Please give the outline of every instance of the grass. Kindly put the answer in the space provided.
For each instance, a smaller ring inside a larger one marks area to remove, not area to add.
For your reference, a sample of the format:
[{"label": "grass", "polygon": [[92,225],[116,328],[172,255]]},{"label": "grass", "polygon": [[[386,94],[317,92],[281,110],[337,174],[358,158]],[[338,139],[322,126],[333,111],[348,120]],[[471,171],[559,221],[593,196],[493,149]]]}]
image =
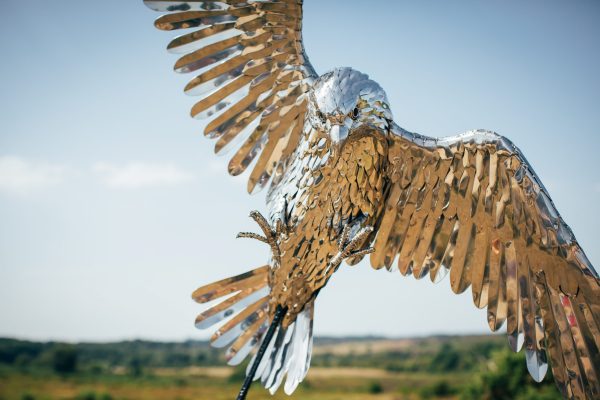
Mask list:
[{"label": "grass", "polygon": [[[80,374],[64,377],[58,375],[32,371],[28,372],[14,372],[5,373],[0,376],[0,400],[32,400],[61,399],[94,400],[139,399],[151,400],[166,399],[203,399],[228,400],[234,397],[238,390],[241,382],[232,382],[228,376],[234,371],[229,369],[229,374],[225,374],[223,368],[195,368],[192,373],[189,369],[163,369],[151,371],[140,377],[117,374]],[[361,399],[419,399],[422,389],[442,380],[449,380],[462,383],[468,380],[469,374],[446,374],[442,377],[433,374],[415,373],[393,373],[381,370],[354,368],[314,368],[297,390],[294,398],[310,400]],[[281,389],[273,397],[257,383],[251,390],[251,399],[289,399]]]}]

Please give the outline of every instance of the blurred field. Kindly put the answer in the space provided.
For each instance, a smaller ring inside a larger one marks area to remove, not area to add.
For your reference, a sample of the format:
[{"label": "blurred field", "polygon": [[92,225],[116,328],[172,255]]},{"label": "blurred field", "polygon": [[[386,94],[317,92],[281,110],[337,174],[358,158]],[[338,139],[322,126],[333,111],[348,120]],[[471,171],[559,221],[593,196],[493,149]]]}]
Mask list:
[{"label": "blurred field", "polygon": [[[523,357],[508,352],[504,337],[484,336],[436,337],[415,339],[341,338],[323,338],[316,340],[313,362],[307,378],[293,395],[295,399],[345,400],[362,399],[398,400],[403,399],[497,399],[540,400],[561,398],[549,378],[541,385],[533,383],[527,374]],[[0,338],[0,400],[72,399],[77,400],[158,399],[234,399],[244,376],[245,366],[234,368],[225,366],[221,353],[211,348],[204,342],[164,343],[138,341],[100,344],[85,343],[74,345],[58,343],[38,343]],[[250,392],[249,399],[288,399],[281,389],[274,397],[256,383]]]},{"label": "blurred field", "polygon": [[[241,381],[234,382],[230,379],[199,374],[188,375],[183,372],[164,377],[159,375],[137,378],[120,379],[114,376],[76,377],[66,378],[12,374],[2,384],[0,391],[4,399],[23,399],[25,394],[37,399],[158,399],[233,399],[239,388]],[[323,369],[314,371],[295,393],[295,398],[302,399],[420,399],[418,389],[434,381],[431,376],[399,373],[392,374],[381,370],[379,374],[369,373],[361,377],[362,369],[351,370],[327,368],[322,375]],[[249,399],[279,399],[290,398],[280,391],[274,397],[257,385],[251,392]],[[460,375],[459,379],[464,382],[467,377]]]}]

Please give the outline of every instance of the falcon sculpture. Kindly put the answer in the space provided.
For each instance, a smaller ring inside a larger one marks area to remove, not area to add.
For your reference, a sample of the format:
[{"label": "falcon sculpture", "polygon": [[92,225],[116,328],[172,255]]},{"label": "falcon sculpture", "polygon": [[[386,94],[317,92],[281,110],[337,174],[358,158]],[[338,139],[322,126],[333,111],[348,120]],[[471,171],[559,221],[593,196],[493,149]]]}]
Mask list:
[{"label": "falcon sculpture", "polygon": [[154,23],[159,30],[186,30],[168,44],[168,51],[181,55],[175,65],[176,72],[197,74],[185,87],[185,93],[201,97],[191,110],[192,117],[208,120],[203,133],[216,141],[215,153],[234,149],[227,170],[235,176],[250,168],[247,190],[251,193],[267,187],[265,216],[254,210],[250,215],[258,224],[263,234],[242,233],[238,236],[254,238],[269,245],[272,253],[265,266],[198,288],[191,297],[199,303],[212,303],[195,321],[200,330],[221,323],[210,340],[215,347],[227,347],[228,364],[237,365],[249,354],[254,352],[239,399],[244,399],[252,380],[259,380],[273,394],[285,379],[284,390],[290,395],[307,374],[311,357],[315,297],[344,261],[352,266],[368,254],[372,266],[438,282],[448,274],[452,290],[459,294],[471,287],[475,307],[487,309],[487,319],[492,332],[506,324],[509,345],[515,352],[525,347],[527,367],[533,379],[541,382],[550,363],[556,384],[566,399],[600,398],[600,279],[567,225],[560,217],[548,193],[519,149],[511,141],[493,132],[480,130],[440,139],[409,132],[395,124],[385,91],[365,74],[349,68],[338,68],[318,76],[305,54],[302,39],[302,0],[188,0],[144,0],[149,8],[164,13]]}]

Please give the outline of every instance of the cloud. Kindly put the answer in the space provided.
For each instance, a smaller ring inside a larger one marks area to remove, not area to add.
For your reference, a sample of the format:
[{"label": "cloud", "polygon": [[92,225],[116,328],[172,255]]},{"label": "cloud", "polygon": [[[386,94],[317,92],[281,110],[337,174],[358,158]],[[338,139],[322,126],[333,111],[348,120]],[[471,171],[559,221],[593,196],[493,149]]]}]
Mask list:
[{"label": "cloud", "polygon": [[0,156],[0,192],[15,194],[28,194],[52,186],[62,183],[67,175],[68,170],[66,166],[61,165],[29,160],[16,156]]},{"label": "cloud", "polygon": [[134,162],[123,165],[116,165],[104,162],[99,162],[94,164],[92,168],[95,174],[100,178],[103,183],[112,188],[122,188],[127,189],[181,184],[191,180],[195,177],[191,173],[171,164],[150,164]]}]

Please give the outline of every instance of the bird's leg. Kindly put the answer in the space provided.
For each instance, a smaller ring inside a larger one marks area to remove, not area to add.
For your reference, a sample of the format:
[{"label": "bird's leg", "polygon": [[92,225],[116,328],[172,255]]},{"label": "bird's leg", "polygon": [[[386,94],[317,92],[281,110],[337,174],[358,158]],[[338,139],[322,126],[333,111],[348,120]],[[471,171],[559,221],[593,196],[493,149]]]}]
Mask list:
[{"label": "bird's leg", "polygon": [[264,236],[250,232],[241,232],[236,236],[239,238],[250,238],[258,240],[267,244],[271,247],[274,261],[280,266],[281,260],[281,254],[278,243],[279,238],[285,230],[283,223],[280,218],[275,221],[275,228],[272,228],[267,219],[258,211],[252,211],[249,216],[255,220],[260,227],[264,234]]},{"label": "bird's leg", "polygon": [[348,258],[361,256],[374,252],[374,247],[368,247],[358,250],[357,249],[368,235],[374,230],[370,225],[362,228],[350,239],[351,225],[347,224],[344,228],[338,240],[338,253],[333,257],[331,259],[327,268],[325,279],[328,280],[330,276],[334,273],[343,261]]}]

